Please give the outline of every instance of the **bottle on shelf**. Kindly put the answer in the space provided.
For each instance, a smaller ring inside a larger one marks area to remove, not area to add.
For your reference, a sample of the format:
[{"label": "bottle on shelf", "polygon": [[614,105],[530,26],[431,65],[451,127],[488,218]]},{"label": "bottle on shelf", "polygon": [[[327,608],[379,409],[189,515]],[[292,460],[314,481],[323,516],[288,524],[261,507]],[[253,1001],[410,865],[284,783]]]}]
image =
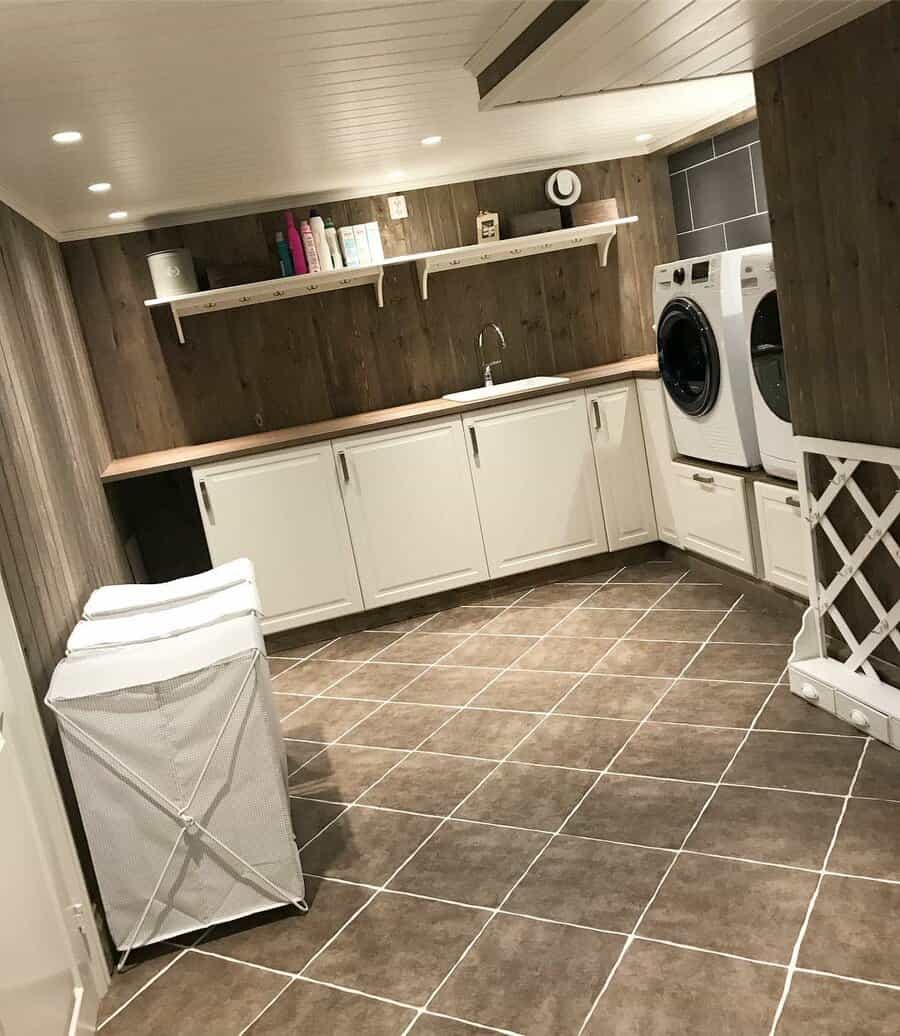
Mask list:
[{"label": "bottle on shelf", "polygon": [[298,275],[307,273],[309,270],[300,234],[295,224],[293,212],[285,212],[287,240],[291,256],[293,268],[293,273]]},{"label": "bottle on shelf", "polygon": [[303,250],[305,253],[308,272],[313,273],[320,273],[322,269],[314,235],[309,221],[303,219],[300,226],[300,234],[302,241]]},{"label": "bottle on shelf", "polygon": [[285,277],[293,275],[294,269],[290,247],[285,238],[283,233],[279,231],[275,235],[276,248],[279,260],[281,276]]},{"label": "bottle on shelf", "polygon": [[342,259],[337,233],[333,220],[327,216],[324,220],[326,238],[333,265],[335,269],[340,269],[344,267],[344,263]]},{"label": "bottle on shelf", "polygon": [[309,224],[313,235],[321,271],[331,271],[334,267],[325,230],[324,220],[315,208],[310,211]]}]

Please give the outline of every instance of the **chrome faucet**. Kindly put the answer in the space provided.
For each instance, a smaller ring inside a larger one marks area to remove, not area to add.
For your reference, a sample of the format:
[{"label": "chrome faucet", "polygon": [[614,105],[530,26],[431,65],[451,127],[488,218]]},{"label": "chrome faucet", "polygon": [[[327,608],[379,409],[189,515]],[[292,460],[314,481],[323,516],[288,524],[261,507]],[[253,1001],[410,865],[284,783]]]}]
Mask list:
[{"label": "chrome faucet", "polygon": [[[481,329],[476,340],[477,351],[483,371],[484,387],[489,387],[493,386],[492,368],[497,365],[502,365],[502,359],[499,355],[506,349],[505,336],[496,322],[490,322]],[[498,344],[498,357],[495,361],[488,362],[485,359],[483,339],[485,332],[489,329],[493,329],[496,335]]]}]

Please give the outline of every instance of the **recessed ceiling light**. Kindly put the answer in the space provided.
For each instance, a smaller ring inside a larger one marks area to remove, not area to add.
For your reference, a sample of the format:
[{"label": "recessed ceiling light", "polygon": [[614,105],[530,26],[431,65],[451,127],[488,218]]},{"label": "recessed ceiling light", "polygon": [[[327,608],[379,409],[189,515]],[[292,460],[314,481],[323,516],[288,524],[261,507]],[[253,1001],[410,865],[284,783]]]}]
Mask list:
[{"label": "recessed ceiling light", "polygon": [[647,142],[653,139],[653,134],[649,133],[639,133],[635,138],[636,142],[643,143]]},{"label": "recessed ceiling light", "polygon": [[116,210],[108,214],[109,219],[118,221],[126,219],[128,216],[128,212],[123,210]]},{"label": "recessed ceiling light", "polygon": [[97,182],[89,185],[88,190],[94,193],[105,193],[111,189],[111,184],[107,182]]},{"label": "recessed ceiling light", "polygon": [[433,135],[431,136],[427,136],[421,139],[421,144],[426,147],[439,145],[442,141],[442,136],[438,135]]},{"label": "recessed ceiling light", "polygon": [[80,142],[82,139],[82,133],[72,130],[55,132],[52,136],[52,141],[59,144],[68,144]]}]

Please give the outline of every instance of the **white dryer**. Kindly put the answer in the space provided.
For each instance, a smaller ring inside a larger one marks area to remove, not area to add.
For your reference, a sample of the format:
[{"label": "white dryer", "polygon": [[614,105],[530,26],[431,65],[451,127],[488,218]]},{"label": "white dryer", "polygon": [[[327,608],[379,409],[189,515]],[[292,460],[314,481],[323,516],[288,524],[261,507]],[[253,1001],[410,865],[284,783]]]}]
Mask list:
[{"label": "white dryer", "polygon": [[660,371],[677,452],[689,457],[747,468],[760,464],[744,338],[740,274],[743,251],[733,250],[657,266],[654,270],[654,310]]},{"label": "white dryer", "polygon": [[792,429],[777,296],[776,276],[771,244],[743,254],[741,270],[741,285],[744,319],[744,341],[751,372],[751,391],[762,465],[767,472],[776,477],[797,481],[797,456]]}]

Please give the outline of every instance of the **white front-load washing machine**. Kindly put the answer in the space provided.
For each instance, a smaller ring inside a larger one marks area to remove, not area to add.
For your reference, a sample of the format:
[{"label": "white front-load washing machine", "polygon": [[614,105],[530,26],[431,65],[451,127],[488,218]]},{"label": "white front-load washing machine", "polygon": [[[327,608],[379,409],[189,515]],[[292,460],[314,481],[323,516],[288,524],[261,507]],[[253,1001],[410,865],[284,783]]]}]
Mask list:
[{"label": "white front-load washing machine", "polygon": [[743,251],[733,250],[656,266],[653,277],[654,305],[660,373],[666,392],[666,401],[676,449],[685,456],[747,468],[758,466],[760,462],[752,404],[749,367],[745,351],[740,274]]},{"label": "white front-load washing machine", "polygon": [[751,368],[751,392],[762,466],[771,475],[797,482],[797,457],[792,428],[777,296],[776,276],[771,244],[743,254],[741,268],[741,288],[743,300],[745,350]]}]

